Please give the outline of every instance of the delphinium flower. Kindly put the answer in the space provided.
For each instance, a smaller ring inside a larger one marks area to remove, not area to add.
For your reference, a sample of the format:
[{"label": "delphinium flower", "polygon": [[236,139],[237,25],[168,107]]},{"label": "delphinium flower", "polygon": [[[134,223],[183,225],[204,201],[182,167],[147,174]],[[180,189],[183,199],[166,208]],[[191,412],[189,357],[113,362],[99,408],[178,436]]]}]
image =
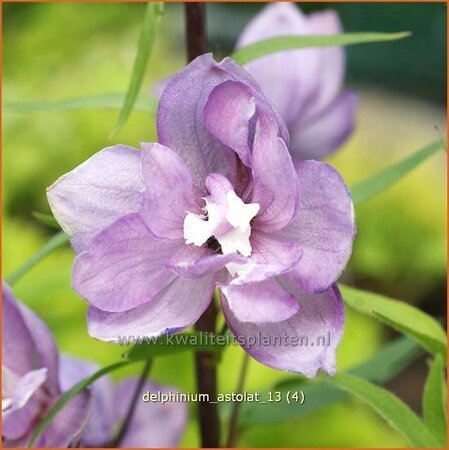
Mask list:
[{"label": "delphinium flower", "polygon": [[[182,331],[195,323],[211,302],[214,289],[218,285],[225,319],[245,350],[256,359],[270,366],[314,376],[319,368],[329,373],[335,372],[335,352],[343,332],[344,312],[341,296],[335,283],[350,257],[355,230],[352,200],[340,175],[328,164],[305,160],[295,168],[288,150],[289,138],[286,125],[250,75],[229,57],[217,64],[209,53],[199,57],[171,79],[161,97],[157,115],[158,143],[144,143],[140,151],[123,145],[106,148],[60,179],[47,192],[54,216],[68,235],[77,254],[73,271],[73,288],[89,302],[88,333],[97,339],[115,342],[122,336],[157,336]],[[300,336],[307,336],[311,342],[321,335],[332,336],[327,345],[299,346],[292,343]],[[270,339],[270,343],[253,340],[258,335]],[[280,336],[285,344],[276,345]]]},{"label": "delphinium flower", "polygon": [[[49,330],[43,322],[25,305],[18,303],[7,286],[3,283],[2,290],[3,338],[2,345],[2,425],[3,447],[26,447],[36,426],[63,392],[59,380],[59,360],[57,348]],[[87,391],[83,391],[70,401],[57,415],[37,441],[37,447],[69,447],[78,443],[89,416],[90,406],[90,396]]]},{"label": "delphinium flower", "polygon": [[[350,135],[355,125],[357,101],[356,93],[349,91],[341,93],[345,72],[345,55],[343,47],[326,47],[284,51],[270,54],[248,63],[244,67],[256,80],[264,93],[274,104],[287,124],[291,140],[290,149],[294,162],[308,159],[320,159],[341,146]],[[239,37],[237,47],[245,46],[268,38],[293,35],[327,35],[342,33],[342,28],[338,15],[332,10],[316,12],[306,16],[295,4],[284,2],[268,5],[250,21]]]},{"label": "delphinium flower", "polygon": [[[159,402],[144,403],[141,396],[143,392],[150,391],[150,393],[177,393],[176,389],[167,386],[163,386],[147,380],[143,385],[131,419],[124,435],[118,444],[122,448],[149,448],[174,447],[178,445],[187,420],[187,404],[180,402],[167,402],[163,404]],[[81,439],[81,447],[106,447],[113,442],[114,438],[129,412],[131,402],[139,380],[135,378],[128,378],[115,385],[108,376],[104,376],[90,386],[92,397],[92,414]],[[66,355],[62,355],[61,362],[60,382],[63,389],[68,390],[78,382],[96,372],[99,368],[93,363]]]}]

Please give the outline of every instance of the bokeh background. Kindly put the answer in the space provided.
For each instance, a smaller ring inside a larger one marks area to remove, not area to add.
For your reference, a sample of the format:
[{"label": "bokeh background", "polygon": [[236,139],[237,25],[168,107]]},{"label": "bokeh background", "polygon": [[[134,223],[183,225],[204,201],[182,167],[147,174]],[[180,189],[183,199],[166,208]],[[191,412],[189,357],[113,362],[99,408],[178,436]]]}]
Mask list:
[{"label": "bokeh background", "polygon": [[[412,37],[402,41],[347,47],[347,85],[360,92],[360,104],[357,129],[351,139],[328,161],[339,169],[349,184],[362,179],[446,134],[446,5],[442,3],[376,4],[307,4],[299,5],[306,11],[328,8],[338,9],[346,31],[413,31]],[[125,90],[131,73],[144,5],[131,3],[33,3],[23,4],[3,3],[3,102],[53,100]],[[446,315],[446,155],[440,151],[390,190],[356,208],[358,236],[351,262],[344,276],[345,282],[413,303],[444,322]],[[50,213],[44,190],[58,177],[70,170],[100,149],[111,144],[108,137],[117,120],[118,110],[92,110],[40,113],[14,113],[5,108],[3,116],[3,274],[9,275],[46,242],[55,231],[36,220],[34,212]],[[39,313],[49,325],[63,351],[103,364],[115,362],[125,349],[90,339],[86,333],[85,317],[86,303],[70,290],[70,278],[73,252],[67,247],[58,250],[22,278],[14,287],[15,294]],[[241,446],[277,446],[392,447],[405,445],[403,438],[367,407],[353,398],[305,417],[274,426],[255,427],[242,435]],[[185,65],[183,4],[168,4],[142,89],[149,94],[153,83],[170,75]],[[339,354],[339,367],[343,369],[369,357],[394,336],[393,332],[371,319],[348,311],[347,325]],[[229,54],[239,33],[250,18],[263,4],[218,4],[208,4],[209,48],[219,57]],[[195,391],[192,354],[158,358],[152,373],[152,378],[190,392]],[[387,385],[419,413],[422,388],[427,370],[425,356]],[[126,125],[113,141],[138,147],[139,142],[156,140],[154,115],[135,111]],[[243,353],[238,347],[226,350],[219,377],[220,392],[233,391]],[[269,369],[252,360],[246,389],[255,390],[265,388],[289,375]],[[193,406],[191,418],[181,445],[191,447],[199,445]],[[114,374],[118,379],[140,369],[133,367]]]}]

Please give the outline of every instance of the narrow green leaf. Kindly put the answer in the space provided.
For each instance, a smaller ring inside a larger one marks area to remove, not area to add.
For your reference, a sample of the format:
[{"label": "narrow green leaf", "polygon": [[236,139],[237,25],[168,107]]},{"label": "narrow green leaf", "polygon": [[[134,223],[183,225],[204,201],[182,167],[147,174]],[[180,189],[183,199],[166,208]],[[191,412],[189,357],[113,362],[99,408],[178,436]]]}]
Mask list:
[{"label": "narrow green leaf", "polygon": [[368,200],[383,191],[389,188],[400,180],[417,166],[439,150],[445,148],[445,140],[439,140],[417,151],[404,159],[371,176],[367,179],[356,183],[350,188],[354,204],[358,204]]},{"label": "narrow green leaf", "polygon": [[[263,404],[255,403],[243,403],[239,422],[242,427],[258,425],[279,423],[288,420],[310,414],[335,402],[344,400],[348,397],[346,393],[324,381],[322,376],[315,380],[309,380],[295,376],[268,390],[271,392],[280,391],[285,399],[288,391],[293,392],[303,391],[306,401],[301,405],[294,403],[289,404],[285,402]],[[402,337],[387,345],[371,358],[350,369],[348,372],[376,383],[385,383],[407,368],[423,351],[413,339]],[[225,417],[228,412],[225,404],[221,411]],[[260,391],[261,397],[268,398],[268,392]]]},{"label": "narrow green leaf", "polygon": [[82,380],[61,396],[38,425],[35,429],[30,439],[28,447],[33,447],[39,437],[45,430],[58,413],[63,409],[66,404],[78,394],[89,386],[95,381],[105,375],[130,364],[136,361],[123,361],[107,366],[99,370],[90,376]]},{"label": "narrow green leaf", "polygon": [[61,228],[56,220],[51,214],[47,214],[36,211],[31,213],[33,214],[32,215],[41,223],[50,227],[54,229],[60,230]]},{"label": "narrow green leaf", "polygon": [[68,242],[68,238],[65,233],[61,231],[53,236],[43,247],[31,257],[17,270],[6,278],[5,280],[9,285],[13,285],[24,275],[39,262],[54,251]]},{"label": "narrow green leaf", "polygon": [[231,57],[239,64],[243,65],[253,60],[275,52],[305,48],[315,47],[344,46],[358,44],[391,41],[402,39],[411,35],[411,32],[388,33],[366,32],[360,33],[346,33],[334,35],[305,35],[276,37],[257,42],[238,49],[232,53]]},{"label": "narrow green leaf", "polygon": [[327,377],[326,382],[350,393],[368,404],[384,418],[391,426],[399,431],[408,441],[414,447],[440,447],[439,442],[421,420],[408,406],[392,393],[383,388],[350,374],[340,373],[332,377]]},{"label": "narrow green leaf", "polygon": [[232,337],[229,333],[224,335],[213,335],[212,333],[194,332],[188,332],[172,335],[168,335],[157,338],[143,338],[140,343],[129,342],[126,344],[135,344],[124,356],[130,360],[144,360],[152,357],[164,355],[173,354],[189,351],[200,352],[198,351],[210,352],[219,354],[231,343]]},{"label": "narrow green leaf", "polygon": [[126,122],[132,110],[140,89],[145,73],[148,61],[154,44],[157,26],[163,13],[163,8],[164,4],[161,2],[151,2],[147,4],[143,25],[139,39],[137,53],[130,82],[119,118],[111,136],[115,135],[123,126]]},{"label": "narrow green leaf", "polygon": [[[28,113],[51,112],[56,112],[87,109],[121,109],[125,98],[125,93],[107,93],[95,95],[60,100],[40,101],[12,102],[5,102],[3,105],[3,111],[7,113]],[[157,99],[153,98],[149,94],[145,93],[138,96],[134,105],[134,109],[144,112],[155,113],[157,106]]]},{"label": "narrow green leaf", "polygon": [[439,440],[442,447],[446,447],[447,426],[446,407],[446,384],[444,374],[444,365],[442,357],[439,354],[434,360],[431,365],[428,377],[424,388],[423,403],[423,410],[424,422],[429,429],[435,434]]},{"label": "narrow green leaf", "polygon": [[388,325],[418,341],[422,346],[432,353],[436,354],[440,354],[445,358],[446,352],[446,336],[445,332],[441,326],[435,319],[412,305],[377,294],[357,289],[339,284],[345,303],[350,307],[361,313],[368,314],[380,320]]}]

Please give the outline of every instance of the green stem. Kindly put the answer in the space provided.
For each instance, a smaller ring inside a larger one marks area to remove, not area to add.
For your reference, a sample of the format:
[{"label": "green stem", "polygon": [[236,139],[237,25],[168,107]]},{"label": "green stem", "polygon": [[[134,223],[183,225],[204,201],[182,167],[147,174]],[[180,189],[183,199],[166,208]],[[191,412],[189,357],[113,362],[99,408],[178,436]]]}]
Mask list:
[{"label": "green stem", "polygon": [[42,248],[31,257],[18,269],[5,279],[8,284],[12,286],[14,284],[31,269],[38,263],[43,259],[54,251],[68,242],[68,238],[65,233],[61,231],[53,236],[47,243],[42,246]]}]

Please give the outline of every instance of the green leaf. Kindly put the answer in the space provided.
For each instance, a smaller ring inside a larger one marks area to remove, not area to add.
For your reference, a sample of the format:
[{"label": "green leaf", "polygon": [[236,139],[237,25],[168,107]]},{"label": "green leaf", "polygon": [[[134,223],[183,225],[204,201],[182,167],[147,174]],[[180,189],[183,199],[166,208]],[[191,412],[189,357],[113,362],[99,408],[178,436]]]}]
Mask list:
[{"label": "green leaf", "polygon": [[[125,93],[106,93],[95,95],[60,100],[40,101],[12,102],[5,102],[3,105],[3,111],[7,113],[28,113],[51,112],[56,112],[85,109],[121,109],[125,98]],[[134,105],[134,109],[150,113],[155,113],[157,106],[157,100],[148,94],[140,94],[136,100]]]},{"label": "green leaf", "polygon": [[444,374],[444,365],[442,357],[439,354],[434,360],[431,365],[428,377],[424,388],[423,403],[423,410],[424,422],[429,429],[435,434],[439,440],[442,447],[446,447],[447,426],[446,407],[446,384]]},{"label": "green leaf", "polygon": [[420,419],[408,406],[392,393],[381,387],[374,385],[367,381],[352,375],[341,373],[331,377],[327,377],[326,382],[350,393],[368,404],[376,411],[394,428],[404,435],[412,447],[439,447],[438,441]]},{"label": "green leaf", "polygon": [[124,356],[130,360],[143,360],[157,356],[180,353],[186,351],[205,352],[210,352],[219,354],[230,344],[232,337],[229,333],[222,335],[213,335],[212,333],[198,332],[188,332],[172,335],[167,335],[156,338],[143,338],[140,343],[134,345]]},{"label": "green leaf", "polygon": [[143,25],[139,39],[137,53],[129,86],[126,95],[123,106],[116,125],[111,135],[115,135],[123,126],[126,122],[132,110],[140,89],[144,76],[149,58],[154,44],[157,26],[163,13],[164,4],[161,2],[151,2],[147,4]]},{"label": "green leaf", "polygon": [[52,215],[43,213],[36,211],[31,213],[33,214],[32,215],[41,223],[50,227],[54,229],[60,230],[61,229],[58,223],[54,217]]},{"label": "green leaf", "polygon": [[9,285],[13,285],[24,275],[39,262],[44,258],[60,247],[64,245],[68,242],[68,238],[65,233],[61,231],[53,236],[50,240],[43,245],[40,250],[31,257],[17,270],[6,278],[5,280]]},{"label": "green leaf", "polygon": [[415,307],[401,301],[392,299],[385,296],[357,289],[343,285],[339,285],[341,290],[344,301],[348,306],[359,312],[373,316],[388,325],[418,341],[422,346],[432,353],[446,356],[446,335],[440,324],[432,317]]},{"label": "green leaf", "polygon": [[[271,403],[264,405],[256,403],[242,403],[239,424],[243,427],[258,425],[279,423],[309,414],[338,401],[342,401],[349,397],[346,393],[324,381],[322,375],[313,381],[294,376],[269,390],[270,392],[281,391],[284,399],[287,392],[294,392],[303,391],[306,401],[300,406],[294,403],[288,404],[287,402]],[[409,366],[422,352],[421,348],[412,339],[401,337],[386,346],[368,360],[350,369],[348,372],[376,383],[385,383]],[[261,391],[261,397],[267,398],[268,392]],[[228,412],[226,404],[222,411],[225,416]]]},{"label": "green leaf", "polygon": [[358,44],[391,41],[402,39],[411,35],[411,32],[388,33],[366,32],[360,33],[348,33],[333,35],[313,35],[285,36],[272,38],[257,42],[238,49],[232,53],[231,57],[239,64],[243,65],[253,60],[275,52],[305,48],[315,47],[344,46]]},{"label": "green leaf", "polygon": [[89,386],[95,381],[105,375],[130,364],[135,361],[122,361],[117,363],[107,366],[99,370],[90,376],[82,380],[61,396],[38,425],[35,429],[30,439],[28,447],[33,447],[39,437],[45,430],[58,413],[63,409],[66,404],[78,394]]},{"label": "green leaf", "polygon": [[419,150],[402,160],[371,176],[367,179],[356,183],[350,188],[354,204],[358,204],[368,200],[383,191],[389,188],[401,179],[417,166],[439,150],[445,148],[445,140],[439,140]]}]

